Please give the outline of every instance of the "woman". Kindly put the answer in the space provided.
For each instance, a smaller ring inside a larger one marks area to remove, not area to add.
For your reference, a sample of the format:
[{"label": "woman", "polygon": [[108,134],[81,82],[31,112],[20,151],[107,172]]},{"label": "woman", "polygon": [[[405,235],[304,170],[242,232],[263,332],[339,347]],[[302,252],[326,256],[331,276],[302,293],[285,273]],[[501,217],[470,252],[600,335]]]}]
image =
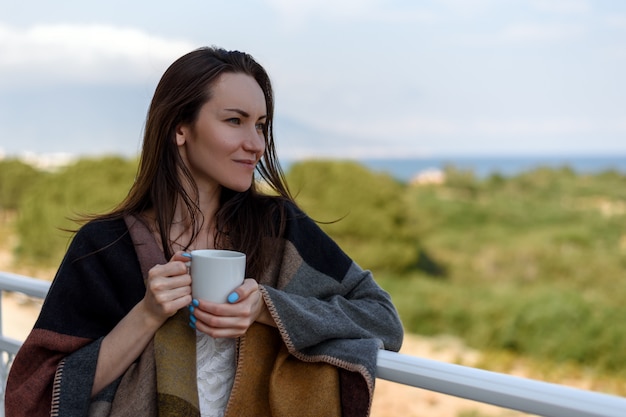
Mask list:
[{"label": "woman", "polygon": [[[56,415],[63,416],[212,415],[243,416],[368,415],[373,391],[377,349],[399,350],[403,329],[388,295],[376,285],[370,273],[361,269],[296,206],[286,187],[273,144],[273,94],[267,72],[246,53],[204,47],[180,58],[167,69],[156,89],[147,117],[142,153],[137,178],[125,200],[113,212],[91,219],[77,232],[58,271],[37,322],[14,361],[7,384],[6,417]],[[225,248],[247,253],[246,278],[223,305],[191,298],[188,251],[205,248]],[[271,191],[262,194],[253,178],[256,170]]]}]

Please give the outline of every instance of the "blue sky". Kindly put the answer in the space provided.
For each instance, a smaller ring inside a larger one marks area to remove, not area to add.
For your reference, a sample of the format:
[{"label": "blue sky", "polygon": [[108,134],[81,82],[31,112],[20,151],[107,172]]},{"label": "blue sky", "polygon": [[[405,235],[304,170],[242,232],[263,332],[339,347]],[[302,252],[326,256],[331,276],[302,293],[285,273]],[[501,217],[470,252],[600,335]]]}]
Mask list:
[{"label": "blue sky", "polygon": [[147,106],[160,75],[175,58],[199,46],[212,45],[249,52],[268,69],[276,91],[276,133],[280,156],[287,158],[314,156],[361,157],[401,157],[467,155],[543,155],[626,154],[626,2],[619,0],[453,0],[410,1],[340,0],[143,1],[111,0],[107,2],[0,0],[0,154],[17,155],[27,152],[85,154],[117,153],[130,156],[138,153]]}]

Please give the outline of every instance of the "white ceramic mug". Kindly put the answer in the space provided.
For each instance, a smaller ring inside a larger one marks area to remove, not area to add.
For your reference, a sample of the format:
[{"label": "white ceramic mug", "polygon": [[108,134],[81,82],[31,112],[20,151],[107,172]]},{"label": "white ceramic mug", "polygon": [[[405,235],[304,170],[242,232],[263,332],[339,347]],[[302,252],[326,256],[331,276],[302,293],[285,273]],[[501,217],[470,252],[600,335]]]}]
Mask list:
[{"label": "white ceramic mug", "polygon": [[225,250],[205,249],[207,250],[195,250],[191,252],[191,260],[190,271],[192,279],[192,295],[194,299],[200,299],[218,303],[226,303],[228,295],[244,282],[246,259],[246,255],[240,252]]}]

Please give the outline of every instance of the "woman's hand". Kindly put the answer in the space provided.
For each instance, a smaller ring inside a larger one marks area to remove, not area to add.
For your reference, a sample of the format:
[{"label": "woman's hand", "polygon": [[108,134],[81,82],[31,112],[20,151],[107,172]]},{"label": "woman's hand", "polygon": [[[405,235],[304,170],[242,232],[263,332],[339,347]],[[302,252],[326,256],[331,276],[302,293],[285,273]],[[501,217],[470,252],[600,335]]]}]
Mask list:
[{"label": "woman's hand", "polygon": [[191,277],[188,270],[187,263],[191,259],[182,252],[176,252],[167,264],[163,265],[157,265],[150,269],[146,285],[146,292],[143,302],[150,316],[161,324],[179,310],[187,306],[192,303],[191,290]]},{"label": "woman's hand", "polygon": [[192,327],[215,338],[235,338],[244,335],[248,328],[256,321],[269,325],[276,326],[266,306],[256,281],[249,278],[232,293],[228,296],[228,303],[215,303],[204,300],[194,300],[190,307]]},{"label": "woman's hand", "polygon": [[191,303],[191,278],[188,272],[186,264],[190,258],[184,256],[182,252],[177,252],[167,264],[154,266],[149,272],[146,284],[146,293],[144,297],[104,338],[99,352],[92,390],[92,397],[124,373],[135,359],[139,357],[158,329],[168,318]]}]

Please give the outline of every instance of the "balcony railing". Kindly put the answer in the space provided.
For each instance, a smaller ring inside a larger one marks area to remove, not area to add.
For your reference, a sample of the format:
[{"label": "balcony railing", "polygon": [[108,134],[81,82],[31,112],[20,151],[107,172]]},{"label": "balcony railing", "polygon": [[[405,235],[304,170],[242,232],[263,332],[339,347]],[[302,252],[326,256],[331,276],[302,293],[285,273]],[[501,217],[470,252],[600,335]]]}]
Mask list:
[{"label": "balcony railing", "polygon": [[[452,364],[382,350],[378,356],[378,378],[471,400],[542,416],[557,417],[626,417],[626,398],[573,388],[560,385]],[[20,292],[32,297],[44,298],[49,288],[50,282],[0,271],[0,291]],[[2,332],[2,309],[0,303],[0,351],[2,361],[0,365],[0,398],[1,402],[0,417],[4,417],[3,397],[6,380],[11,363],[22,342],[4,336]]]}]

